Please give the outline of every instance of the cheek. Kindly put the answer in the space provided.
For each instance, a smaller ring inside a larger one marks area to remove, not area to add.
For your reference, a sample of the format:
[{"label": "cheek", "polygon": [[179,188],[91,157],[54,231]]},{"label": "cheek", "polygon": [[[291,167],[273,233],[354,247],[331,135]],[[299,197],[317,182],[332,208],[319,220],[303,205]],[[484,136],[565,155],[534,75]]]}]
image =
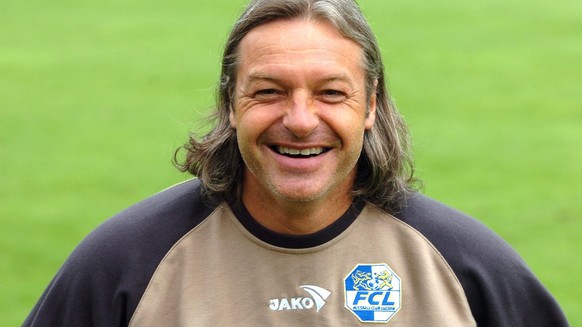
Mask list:
[{"label": "cheek", "polygon": [[351,164],[360,157],[363,145],[365,130],[363,122],[360,117],[360,120],[357,124],[352,122],[351,124],[342,124],[340,128],[337,124],[335,128],[335,133],[340,137],[342,144],[342,149],[344,153],[346,164]]},{"label": "cheek", "polygon": [[366,121],[361,115],[351,114],[344,112],[321,117],[322,119],[331,129],[334,133],[340,137],[343,143],[352,144],[361,142],[365,130],[367,125]]},{"label": "cheek", "polygon": [[271,126],[276,123],[277,117],[273,112],[269,112],[269,110],[242,110],[236,114],[232,114],[231,125],[234,125],[237,131],[237,135],[239,142],[244,142],[246,146],[253,144],[256,144],[261,134],[262,134]]}]

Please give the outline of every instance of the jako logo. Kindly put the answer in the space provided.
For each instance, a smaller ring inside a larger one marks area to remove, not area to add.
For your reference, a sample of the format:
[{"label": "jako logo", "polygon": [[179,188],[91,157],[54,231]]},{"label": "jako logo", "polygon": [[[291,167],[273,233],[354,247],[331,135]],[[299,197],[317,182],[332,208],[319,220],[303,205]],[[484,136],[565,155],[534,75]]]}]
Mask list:
[{"label": "jako logo", "polygon": [[299,286],[308,293],[312,297],[298,297],[278,299],[271,299],[270,301],[269,308],[274,311],[291,310],[306,310],[311,309],[315,306],[317,313],[326,304],[325,300],[330,296],[331,292],[327,290],[317,286],[311,285],[303,285]]}]

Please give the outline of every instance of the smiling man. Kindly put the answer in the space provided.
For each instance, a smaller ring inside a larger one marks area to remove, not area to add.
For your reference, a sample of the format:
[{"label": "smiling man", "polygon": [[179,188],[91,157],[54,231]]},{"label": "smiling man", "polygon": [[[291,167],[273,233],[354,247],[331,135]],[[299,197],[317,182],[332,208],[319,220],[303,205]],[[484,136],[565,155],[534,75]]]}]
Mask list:
[{"label": "smiling man", "polygon": [[[244,171],[242,201],[253,217],[262,225],[276,232],[295,234],[313,233],[329,225],[345,212],[352,203],[351,191],[356,175],[356,165],[361,153],[365,131],[372,128],[375,118],[376,94],[367,95],[365,75],[361,66],[363,53],[358,44],[346,38],[329,23],[298,18],[287,20],[277,20],[252,29],[241,42],[233,109],[230,113],[231,126],[236,130],[239,148],[246,167]],[[277,219],[273,219],[273,212],[278,212]]]},{"label": "smiling man", "polygon": [[213,130],[200,139],[191,137],[186,147],[186,159],[177,166],[199,177],[164,191],[124,211],[95,230],[75,250],[48,287],[23,325],[27,326],[357,326],[372,323],[399,326],[568,326],[558,304],[510,247],[482,224],[415,191],[406,129],[387,92],[381,58],[375,38],[355,2],[349,0],[253,0],[234,26],[225,48]]}]

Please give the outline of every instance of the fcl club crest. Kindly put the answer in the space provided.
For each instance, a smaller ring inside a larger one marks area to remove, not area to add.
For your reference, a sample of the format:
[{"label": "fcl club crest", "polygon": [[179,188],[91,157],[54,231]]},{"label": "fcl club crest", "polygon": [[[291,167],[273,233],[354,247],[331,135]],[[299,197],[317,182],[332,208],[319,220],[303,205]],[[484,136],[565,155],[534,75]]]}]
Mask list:
[{"label": "fcl club crest", "polygon": [[356,315],[361,322],[387,322],[397,313],[401,306],[401,280],[391,268],[386,264],[359,264],[348,274],[344,280],[345,294],[345,304],[346,308]]}]

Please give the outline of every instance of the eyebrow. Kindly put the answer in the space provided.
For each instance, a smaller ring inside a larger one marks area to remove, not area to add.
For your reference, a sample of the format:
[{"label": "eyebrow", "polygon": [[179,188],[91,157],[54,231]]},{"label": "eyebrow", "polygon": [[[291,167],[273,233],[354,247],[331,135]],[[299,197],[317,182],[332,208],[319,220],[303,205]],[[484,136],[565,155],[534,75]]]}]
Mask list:
[{"label": "eyebrow", "polygon": [[[279,83],[284,82],[284,80],[272,74],[261,72],[251,72],[247,79],[247,85],[257,81],[267,81],[275,83]],[[316,80],[318,84],[328,83],[338,81],[347,83],[350,87],[354,86],[353,80],[346,74],[338,73],[340,74],[332,74]]]},{"label": "eyebrow", "polygon": [[256,81],[267,81],[276,82],[280,80],[272,75],[260,72],[251,72],[248,77],[247,80],[247,84]]}]

